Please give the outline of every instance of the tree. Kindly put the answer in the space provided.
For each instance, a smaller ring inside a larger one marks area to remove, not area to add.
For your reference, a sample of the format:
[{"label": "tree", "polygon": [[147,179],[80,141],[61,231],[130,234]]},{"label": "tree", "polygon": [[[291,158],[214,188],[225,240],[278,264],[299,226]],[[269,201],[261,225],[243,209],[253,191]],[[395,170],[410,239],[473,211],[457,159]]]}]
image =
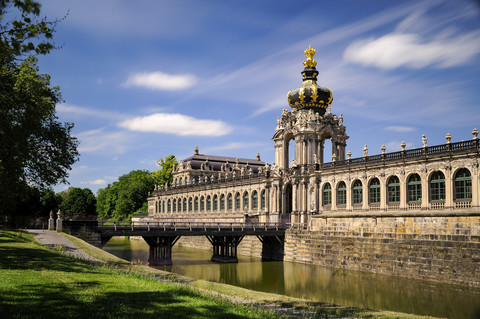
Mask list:
[{"label": "tree", "polygon": [[50,212],[56,213],[60,207],[60,205],[62,201],[62,199],[60,195],[55,193],[53,190],[48,188],[49,189],[44,189],[40,194],[41,209],[40,210],[38,214],[40,216],[38,217],[49,218]]},{"label": "tree", "polygon": [[[0,215],[4,213],[15,214],[16,204],[20,202],[24,193],[32,186],[41,189],[62,182],[67,183],[66,179],[73,163],[78,160],[77,141],[71,134],[72,123],[60,123],[57,119],[55,108],[56,104],[62,101],[59,88],[50,86],[50,76],[38,73],[37,59],[28,54],[47,54],[54,46],[51,40],[56,22],[48,22],[44,19],[38,20],[41,5],[31,0],[0,0],[0,162]],[[5,13],[15,8],[20,10],[21,17],[11,22],[5,21]]]},{"label": "tree", "polygon": [[[11,63],[25,56],[33,53],[38,54],[48,54],[55,46],[52,40],[55,26],[60,21],[49,21],[45,18],[39,19],[41,4],[31,0],[0,0],[0,21],[2,22],[0,26],[0,61],[2,65],[6,63]],[[12,21],[5,21],[5,14],[14,7],[20,11],[21,16]]]},{"label": "tree", "polygon": [[148,193],[153,191],[155,183],[155,179],[150,172],[143,170],[135,170],[119,177],[119,180],[109,185],[104,189],[100,189],[97,193],[97,212],[100,218],[104,219],[121,220],[129,220],[133,214],[143,213],[147,213],[147,201]]},{"label": "tree", "polygon": [[88,188],[84,188],[70,187],[66,192],[65,198],[61,204],[60,207],[64,217],[84,218],[96,216],[96,199],[92,191]]},{"label": "tree", "polygon": [[165,158],[165,161],[162,157],[157,163],[161,168],[162,169],[152,172],[152,173],[155,178],[157,184],[161,186],[170,186],[172,185],[173,177],[173,173],[174,167],[179,164],[178,163],[175,156],[174,155],[170,155]]}]

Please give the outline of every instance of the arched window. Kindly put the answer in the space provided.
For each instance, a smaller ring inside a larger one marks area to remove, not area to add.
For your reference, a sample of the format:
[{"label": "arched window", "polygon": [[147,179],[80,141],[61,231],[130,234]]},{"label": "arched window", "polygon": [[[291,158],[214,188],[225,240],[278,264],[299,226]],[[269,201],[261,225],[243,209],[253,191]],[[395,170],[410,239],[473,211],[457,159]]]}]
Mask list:
[{"label": "arched window", "polygon": [[194,211],[197,212],[198,210],[198,206],[199,202],[198,201],[198,197],[195,197],[194,202]]},{"label": "arched window", "polygon": [[388,181],[387,186],[388,202],[391,203],[399,203],[400,201],[400,182],[398,177],[396,176],[391,176]]},{"label": "arched window", "polygon": [[380,182],[378,178],[374,178],[370,181],[369,190],[369,204],[379,204],[381,199],[381,191]]},{"label": "arched window", "polygon": [[420,202],[422,197],[422,190],[421,179],[419,175],[415,173],[409,176],[407,190],[408,188],[408,202]]},{"label": "arched window", "polygon": [[230,211],[232,210],[232,195],[230,192],[227,196],[227,210]]},{"label": "arched window", "polygon": [[175,198],[173,201],[173,211],[175,214],[176,210],[177,203]]},{"label": "arched window", "polygon": [[155,213],[158,213],[158,206],[159,206],[157,201],[156,203],[155,201]]},{"label": "arched window", "polygon": [[182,178],[180,178],[179,181],[179,186],[182,186]]},{"label": "arched window", "polygon": [[162,204],[162,211],[164,214],[165,210],[165,201],[163,201]]},{"label": "arched window", "polygon": [[205,205],[205,200],[203,196],[202,196],[200,200],[200,211],[204,211]]},{"label": "arched window", "polygon": [[198,184],[199,182],[199,177],[198,176],[194,176],[193,178],[194,184]]},{"label": "arched window", "polygon": [[249,209],[249,196],[248,192],[245,192],[243,198],[243,208],[245,211]]},{"label": "arched window", "polygon": [[189,199],[189,206],[188,204],[189,207],[188,208],[189,212],[192,212],[192,207],[193,209],[192,205],[193,207],[192,203],[193,205],[193,200],[191,196]]},{"label": "arched window", "polygon": [[353,204],[361,204],[363,201],[363,194],[362,185],[361,181],[357,179],[353,184],[352,190]]},{"label": "arched window", "polygon": [[183,212],[187,212],[187,200],[185,197],[183,200]]},{"label": "arched window", "polygon": [[332,201],[331,183],[326,183],[323,188],[322,195],[322,205],[325,206],[331,205]]},{"label": "arched window", "polygon": [[262,190],[261,193],[261,209],[264,210],[266,206],[265,190]]},{"label": "arched window", "polygon": [[252,202],[251,207],[252,205],[252,210],[257,210],[258,208],[258,195],[257,191],[253,191],[251,200]]},{"label": "arched window", "polygon": [[436,171],[431,174],[431,175],[429,187],[430,195],[430,201],[445,201],[445,178],[444,174],[440,171]]},{"label": "arched window", "polygon": [[341,181],[338,185],[337,190],[337,205],[346,205],[346,186],[345,182]]},{"label": "arched window", "polygon": [[465,168],[460,169],[456,172],[454,181],[455,185],[455,200],[466,201],[468,201],[472,199],[472,186],[471,175],[469,170]]},{"label": "arched window", "polygon": [[217,195],[214,195],[213,198],[213,211],[217,211],[218,209],[218,199]]},{"label": "arched window", "polygon": [[211,211],[211,197],[209,196],[207,196],[206,205],[206,209],[207,211]]},{"label": "arched window", "polygon": [[220,199],[220,210],[223,211],[225,210],[225,195],[223,194],[221,194]]},{"label": "arched window", "polygon": [[235,209],[236,211],[240,210],[241,206],[240,201],[240,194],[238,193],[236,193],[235,198]]},{"label": "arched window", "polygon": [[171,201],[172,200],[168,199],[167,206],[167,212],[170,213],[171,211]]}]

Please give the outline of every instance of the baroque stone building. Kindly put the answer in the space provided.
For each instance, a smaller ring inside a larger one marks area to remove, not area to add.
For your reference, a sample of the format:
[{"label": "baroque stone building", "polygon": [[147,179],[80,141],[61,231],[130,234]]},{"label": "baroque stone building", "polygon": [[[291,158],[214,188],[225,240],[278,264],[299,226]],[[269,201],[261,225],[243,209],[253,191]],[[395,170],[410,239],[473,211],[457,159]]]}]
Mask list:
[{"label": "baroque stone building", "polygon": [[[456,142],[447,133],[445,145],[428,146],[424,135],[422,148],[406,150],[403,142],[401,151],[387,153],[383,145],[380,154],[370,155],[366,144],[361,158],[351,158],[350,152],[345,153],[347,136],[342,113],[338,116],[331,112],[333,97],[331,90],[317,85],[315,50],[309,47],[305,52],[307,59],[303,62],[302,85],[286,94],[291,110],[283,109],[277,120],[272,140],[275,148],[275,162],[271,164],[261,161],[259,153],[255,159],[235,158],[200,154],[197,147],[193,155],[181,161],[175,168],[172,187],[157,187],[148,200],[148,222],[241,222],[284,223],[288,225],[282,245],[284,260],[432,280],[480,287],[480,182],[479,169],[480,147],[477,129],[472,130],[472,140]],[[260,256],[262,244],[255,236],[246,236],[238,247],[238,254]],[[185,237],[178,243],[191,247],[211,249],[211,245],[205,238]],[[331,140],[331,160],[324,159],[325,140]]]},{"label": "baroque stone building", "polygon": [[[478,210],[480,193],[478,168],[479,154],[478,131],[474,128],[472,140],[452,143],[450,135],[446,135],[446,145],[428,146],[424,135],[422,148],[406,150],[404,142],[400,152],[386,153],[383,145],[381,154],[370,156],[365,144],[363,158],[353,158],[345,152],[347,137],[342,114],[338,116],[330,112],[333,99],[331,90],[316,84],[318,72],[314,58],[315,50],[309,47],[305,52],[307,58],[304,62],[303,82],[300,88],[289,91],[287,97],[291,110],[283,109],[274,132],[275,162],[271,165],[260,160],[260,155],[255,159],[247,159],[199,154],[199,149],[195,149],[194,155],[181,161],[174,169],[173,185],[169,188],[156,188],[155,193],[149,199],[149,216],[156,220],[163,218],[196,221],[214,221],[237,222],[249,221],[268,222],[287,222],[307,228],[316,227],[315,219],[326,213],[335,214],[354,212],[416,211],[421,212],[436,210]],[[332,161],[324,162],[324,146],[327,139],[331,139],[332,151]],[[291,141],[294,141],[294,158],[289,158]]]}]

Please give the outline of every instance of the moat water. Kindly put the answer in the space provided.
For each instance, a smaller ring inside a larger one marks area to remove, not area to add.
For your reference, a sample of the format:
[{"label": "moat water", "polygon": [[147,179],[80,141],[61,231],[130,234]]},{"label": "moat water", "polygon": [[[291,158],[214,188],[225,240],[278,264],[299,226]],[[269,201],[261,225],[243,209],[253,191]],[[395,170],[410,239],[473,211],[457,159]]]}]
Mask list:
[{"label": "moat water", "polygon": [[[268,292],[311,300],[364,308],[386,310],[439,317],[468,319],[469,318],[480,318],[480,289],[382,275],[289,262],[263,262],[258,258],[239,256],[239,264],[221,264],[210,262],[211,251],[197,250],[178,246],[174,246],[172,255],[173,265],[158,268],[198,279],[224,283],[258,291]],[[122,237],[113,237],[103,249],[121,258],[147,264],[149,247],[143,240],[129,240]]]}]

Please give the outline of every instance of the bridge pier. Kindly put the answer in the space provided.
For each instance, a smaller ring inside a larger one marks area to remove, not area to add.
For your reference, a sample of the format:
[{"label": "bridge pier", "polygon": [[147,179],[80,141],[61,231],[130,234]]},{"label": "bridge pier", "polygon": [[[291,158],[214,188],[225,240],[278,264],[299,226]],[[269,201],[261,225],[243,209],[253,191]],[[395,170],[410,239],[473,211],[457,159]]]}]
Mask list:
[{"label": "bridge pier", "polygon": [[284,253],[284,241],[285,237],[284,235],[278,236],[279,235],[273,236],[265,236],[257,235],[257,237],[262,243],[262,261],[283,261]]},{"label": "bridge pier", "polygon": [[227,263],[238,263],[237,252],[237,248],[244,236],[206,236],[208,240],[209,240],[213,247],[213,254],[211,260],[216,262]]},{"label": "bridge pier", "polygon": [[172,265],[172,248],[181,236],[143,236],[144,240],[146,241],[150,248],[149,257],[149,261],[148,259],[150,265]]}]

